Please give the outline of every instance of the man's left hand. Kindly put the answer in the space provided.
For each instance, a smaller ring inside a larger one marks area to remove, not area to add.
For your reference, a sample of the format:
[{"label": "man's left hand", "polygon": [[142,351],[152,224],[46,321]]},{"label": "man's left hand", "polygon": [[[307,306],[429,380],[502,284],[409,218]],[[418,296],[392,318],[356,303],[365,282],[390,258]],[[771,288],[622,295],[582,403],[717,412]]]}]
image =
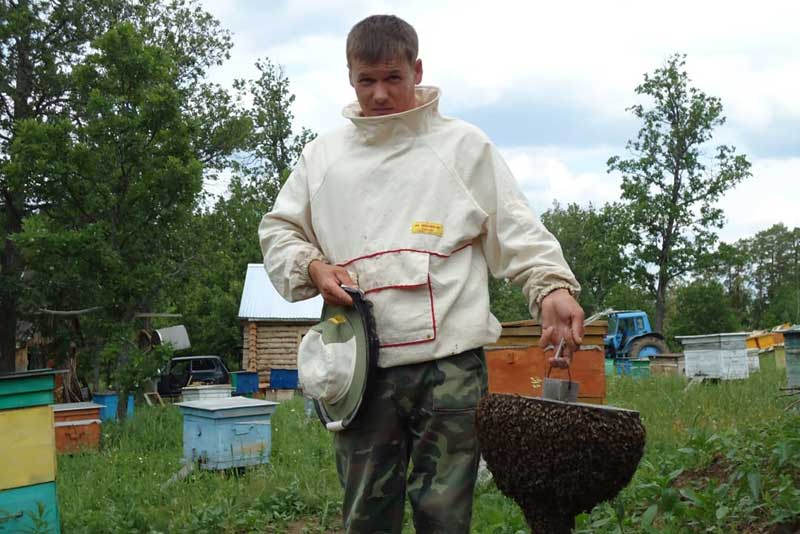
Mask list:
[{"label": "man's left hand", "polygon": [[550,345],[557,347],[563,338],[564,345],[559,358],[551,357],[549,361],[550,365],[563,368],[569,366],[573,355],[580,345],[584,334],[584,311],[567,289],[558,289],[548,293],[541,302],[540,316],[542,328],[539,346],[544,348]]}]

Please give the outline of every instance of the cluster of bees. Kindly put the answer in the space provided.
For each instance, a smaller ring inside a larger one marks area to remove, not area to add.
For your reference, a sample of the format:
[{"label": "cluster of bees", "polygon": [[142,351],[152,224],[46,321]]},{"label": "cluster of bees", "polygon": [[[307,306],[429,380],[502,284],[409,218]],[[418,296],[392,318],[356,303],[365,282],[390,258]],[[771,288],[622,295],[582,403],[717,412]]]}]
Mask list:
[{"label": "cluster of bees", "polygon": [[645,431],[637,412],[610,407],[568,403],[515,395],[491,394],[481,400],[477,413],[478,434],[484,458],[500,490],[520,506],[531,529],[543,533],[554,534],[569,533],[574,525],[574,517],[603,501],[613,499],[631,480],[644,451]]}]

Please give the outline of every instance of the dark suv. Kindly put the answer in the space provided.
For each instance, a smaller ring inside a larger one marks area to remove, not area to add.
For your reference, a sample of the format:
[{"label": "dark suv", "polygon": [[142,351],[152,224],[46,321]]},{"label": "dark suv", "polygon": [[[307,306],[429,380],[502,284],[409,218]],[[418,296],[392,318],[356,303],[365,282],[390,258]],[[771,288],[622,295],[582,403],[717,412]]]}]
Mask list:
[{"label": "dark suv", "polygon": [[183,387],[190,383],[197,384],[226,384],[230,383],[229,373],[220,356],[199,356],[176,357],[171,359],[166,372],[162,374],[158,386],[158,391],[161,396],[179,396]]}]

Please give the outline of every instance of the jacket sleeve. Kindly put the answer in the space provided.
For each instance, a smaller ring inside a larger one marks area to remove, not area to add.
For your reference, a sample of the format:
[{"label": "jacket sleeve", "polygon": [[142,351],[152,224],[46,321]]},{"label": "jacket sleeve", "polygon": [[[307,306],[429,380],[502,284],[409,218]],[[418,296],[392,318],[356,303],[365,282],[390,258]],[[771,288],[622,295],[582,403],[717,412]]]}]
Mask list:
[{"label": "jacket sleeve", "polygon": [[265,268],[272,283],[278,292],[289,301],[303,300],[317,295],[318,291],[309,277],[308,266],[314,260],[325,261],[312,227],[310,204],[310,195],[305,157],[302,156],[277,197],[273,209],[262,218],[258,231]]},{"label": "jacket sleeve", "polygon": [[560,244],[533,213],[510,170],[494,145],[486,140],[479,151],[480,155],[474,162],[465,179],[476,201],[488,216],[481,239],[481,245],[491,273],[497,278],[504,278],[521,287],[528,301],[532,318],[538,318],[542,299],[553,290],[564,288],[576,297],[580,290],[580,286],[564,258]]}]

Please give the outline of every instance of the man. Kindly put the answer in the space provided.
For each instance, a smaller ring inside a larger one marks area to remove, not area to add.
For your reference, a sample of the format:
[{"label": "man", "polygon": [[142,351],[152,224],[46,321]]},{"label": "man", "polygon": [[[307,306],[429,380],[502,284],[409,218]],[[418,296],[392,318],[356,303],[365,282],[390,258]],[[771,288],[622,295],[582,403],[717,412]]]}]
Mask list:
[{"label": "man", "polygon": [[495,147],[477,127],[438,114],[439,89],[420,86],[423,72],[414,28],[395,16],[371,16],[355,25],[347,37],[348,74],[358,100],[343,110],[350,124],[310,142],[259,230],[266,268],[276,289],[289,300],[301,300],[321,293],[328,304],[349,305],[352,301],[340,285],[358,286],[372,303],[381,347],[376,376],[354,427],[334,434],[338,471],[345,491],[343,516],[347,532],[375,533],[401,531],[405,493],[411,501],[417,533],[468,532],[479,453],[474,423],[476,405],[488,387],[482,347],[497,340],[501,327],[489,311],[488,272],[521,285],[533,312],[543,323],[542,344],[566,343],[563,355],[569,358],[583,336],[583,312],[573,297],[580,288],[565,262],[559,244],[532,214],[527,202]]}]

